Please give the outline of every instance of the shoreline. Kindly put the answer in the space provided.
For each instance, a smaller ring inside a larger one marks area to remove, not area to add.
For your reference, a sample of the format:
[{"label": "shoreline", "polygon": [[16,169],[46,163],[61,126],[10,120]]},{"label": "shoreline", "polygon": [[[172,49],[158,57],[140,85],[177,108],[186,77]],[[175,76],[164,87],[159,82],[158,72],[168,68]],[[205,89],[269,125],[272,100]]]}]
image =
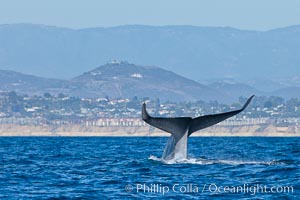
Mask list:
[{"label": "shoreline", "polygon": [[[24,125],[4,124],[0,124],[0,137],[20,136],[29,137],[39,137],[37,136],[46,137],[166,137],[170,136],[170,134],[148,126],[124,127],[119,126],[105,127],[93,126],[71,125],[50,126],[46,125],[34,126],[36,125]],[[263,127],[259,125],[239,126],[220,126],[216,126],[210,127],[199,131],[192,134],[191,137],[300,137],[300,127],[291,126],[283,127],[276,127],[272,125],[265,126]]]}]

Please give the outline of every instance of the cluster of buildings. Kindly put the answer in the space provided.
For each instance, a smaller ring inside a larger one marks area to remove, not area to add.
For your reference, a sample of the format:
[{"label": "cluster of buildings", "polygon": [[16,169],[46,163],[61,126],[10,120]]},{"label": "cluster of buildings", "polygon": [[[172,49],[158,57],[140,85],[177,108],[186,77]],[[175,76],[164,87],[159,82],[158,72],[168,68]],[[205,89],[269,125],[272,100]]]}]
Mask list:
[{"label": "cluster of buildings", "polygon": [[[219,103],[215,101],[213,102],[185,102],[183,103],[169,102],[160,103],[159,99],[151,100],[147,98],[142,99],[134,98],[130,99],[126,98],[121,99],[97,98],[81,98],[69,97],[62,95],[56,97],[50,95],[27,97],[29,96],[20,96],[14,93],[0,93],[0,124],[22,124],[39,125],[48,124],[53,125],[76,124],[87,126],[145,126],[146,124],[141,119],[141,106],[143,102],[147,102],[147,109],[151,115],[159,117],[175,117],[186,116],[191,117],[224,112],[241,108],[244,101],[242,98],[241,103],[236,103],[229,105]],[[223,122],[219,125],[244,125],[259,124],[274,123],[278,125],[295,124],[299,124],[300,114],[300,100],[284,101],[278,98],[256,97],[246,110],[238,115]]]}]

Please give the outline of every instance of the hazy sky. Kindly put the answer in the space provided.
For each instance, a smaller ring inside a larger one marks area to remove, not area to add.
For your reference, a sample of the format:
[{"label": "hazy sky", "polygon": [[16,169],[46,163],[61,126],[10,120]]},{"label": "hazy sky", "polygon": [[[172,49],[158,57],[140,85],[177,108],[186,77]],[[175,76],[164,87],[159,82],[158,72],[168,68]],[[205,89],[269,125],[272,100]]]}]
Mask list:
[{"label": "hazy sky", "polygon": [[124,25],[131,24],[156,25],[185,25],[208,26],[229,26],[242,29],[263,30],[293,25],[300,24],[300,0],[0,0],[0,24],[15,23],[33,23],[75,28]]}]

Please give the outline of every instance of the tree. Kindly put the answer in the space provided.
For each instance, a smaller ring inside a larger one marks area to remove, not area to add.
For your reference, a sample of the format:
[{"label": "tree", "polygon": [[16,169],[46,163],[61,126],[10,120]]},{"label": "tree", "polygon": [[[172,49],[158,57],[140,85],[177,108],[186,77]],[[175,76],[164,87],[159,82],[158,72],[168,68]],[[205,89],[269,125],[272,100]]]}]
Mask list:
[{"label": "tree", "polygon": [[58,96],[58,98],[62,99],[63,98],[67,96],[62,93],[59,93]]},{"label": "tree", "polygon": [[44,97],[47,98],[51,98],[51,94],[49,93],[44,93]]}]

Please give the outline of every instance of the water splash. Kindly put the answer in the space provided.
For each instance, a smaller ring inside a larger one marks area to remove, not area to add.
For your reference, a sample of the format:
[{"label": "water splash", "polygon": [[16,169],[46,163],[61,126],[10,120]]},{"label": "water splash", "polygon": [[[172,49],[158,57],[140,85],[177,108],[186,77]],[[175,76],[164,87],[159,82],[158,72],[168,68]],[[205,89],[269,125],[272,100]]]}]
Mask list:
[{"label": "water splash", "polygon": [[224,160],[210,159],[206,159],[198,158],[200,159],[195,158],[179,159],[181,160],[175,159],[169,160],[165,160],[152,155],[147,159],[151,160],[161,162],[165,164],[189,164],[208,165],[218,164],[233,165],[281,165],[285,163],[278,161],[248,161],[230,160]]}]

